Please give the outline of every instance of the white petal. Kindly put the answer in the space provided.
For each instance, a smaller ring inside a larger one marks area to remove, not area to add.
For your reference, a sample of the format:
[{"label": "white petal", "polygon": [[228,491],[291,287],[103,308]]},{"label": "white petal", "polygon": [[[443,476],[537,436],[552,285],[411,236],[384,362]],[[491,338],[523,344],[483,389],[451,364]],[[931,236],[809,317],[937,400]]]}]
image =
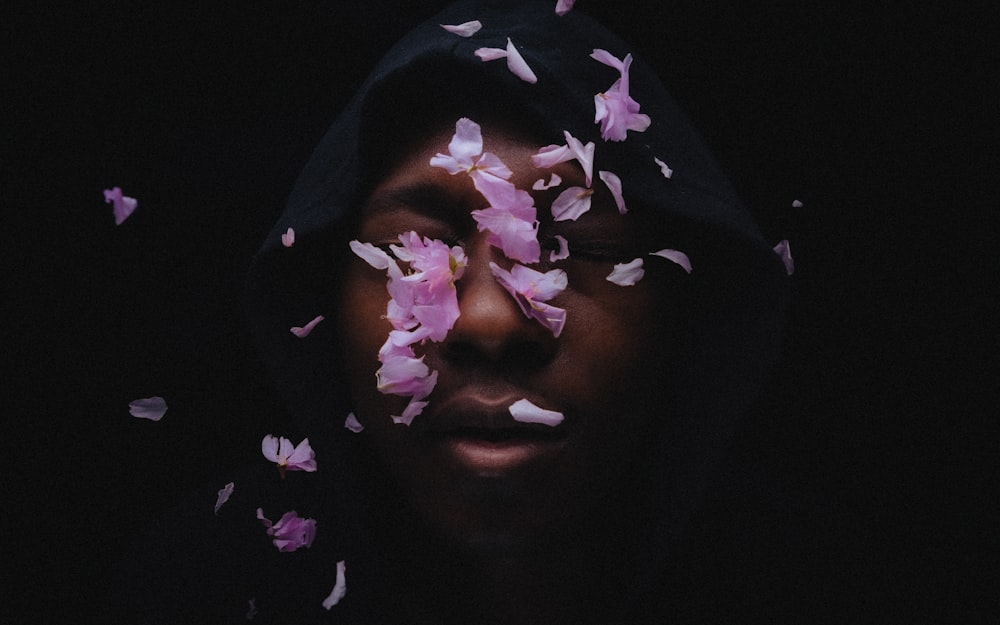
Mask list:
[{"label": "white petal", "polygon": [[522,399],[515,402],[509,407],[509,411],[515,421],[526,423],[537,423],[551,426],[555,426],[562,422],[564,418],[563,414],[559,412],[543,409],[535,405],[526,399]]},{"label": "white petal", "polygon": [[537,82],[537,78],[515,46],[508,37],[507,50],[507,64],[510,71],[523,80],[533,84]]},{"label": "white petal", "polygon": [[609,66],[620,71],[624,71],[624,62],[613,55],[608,51],[604,49],[594,49],[590,57],[601,63]]},{"label": "white petal", "polygon": [[130,402],[129,407],[130,414],[134,417],[146,419],[154,421],[159,421],[164,415],[167,410],[167,405],[163,397],[154,396],[154,397],[139,399]]},{"label": "white petal", "polygon": [[508,56],[507,50],[499,48],[492,48],[484,47],[477,50],[473,53],[483,61],[490,61],[504,58]]},{"label": "white petal", "polygon": [[338,561],[336,565],[336,578],[335,585],[330,594],[322,603],[323,607],[328,610],[339,603],[339,602],[346,594],[346,565],[345,561]]},{"label": "white petal", "polygon": [[793,208],[801,208],[803,207],[803,203],[799,200],[793,200],[792,204],[791,204]]},{"label": "white petal", "polygon": [[295,233],[293,228],[289,227],[285,233],[281,235],[281,240],[284,247],[292,247],[295,241]]},{"label": "white petal", "polygon": [[611,282],[620,286],[631,286],[637,283],[644,276],[643,261],[640,257],[627,263],[621,264],[616,264],[611,274],[606,279]]},{"label": "white petal", "polygon": [[353,412],[348,414],[348,415],[345,421],[345,428],[355,433],[359,433],[363,431],[364,427],[358,420]]},{"label": "white petal", "polygon": [[594,190],[581,187],[573,186],[563,191],[553,202],[550,209],[554,221],[576,220],[583,214],[590,210],[591,206],[591,198]]},{"label": "white petal", "polygon": [[427,406],[429,402],[425,401],[419,401],[411,400],[406,407],[401,416],[392,416],[393,423],[409,426],[412,422],[412,420],[422,412],[423,408]]},{"label": "white petal", "polygon": [[481,29],[483,25],[477,19],[456,25],[447,25],[441,24],[440,26],[447,31],[463,37],[470,37]]},{"label": "white petal", "polygon": [[229,499],[234,490],[234,483],[229,481],[223,488],[218,491],[217,500],[214,507],[215,514],[217,514],[222,505],[226,503]]},{"label": "white petal", "polygon": [[665,162],[655,157],[654,156],[654,160],[660,168],[662,173],[665,178],[669,179],[672,177],[673,171]]},{"label": "white petal", "polygon": [[620,178],[615,174],[611,172],[602,170],[598,172],[600,178],[606,185],[611,192],[617,207],[620,214],[624,214],[627,212],[622,193],[622,186]]},{"label": "white petal", "polygon": [[386,270],[393,261],[387,252],[369,243],[362,243],[356,240],[352,240],[349,244],[352,251],[363,260],[376,269]]},{"label": "white petal", "polygon": [[692,266],[689,257],[684,253],[677,250],[669,249],[664,249],[651,253],[650,255],[658,256],[674,262],[680,266],[689,274],[692,272]]}]

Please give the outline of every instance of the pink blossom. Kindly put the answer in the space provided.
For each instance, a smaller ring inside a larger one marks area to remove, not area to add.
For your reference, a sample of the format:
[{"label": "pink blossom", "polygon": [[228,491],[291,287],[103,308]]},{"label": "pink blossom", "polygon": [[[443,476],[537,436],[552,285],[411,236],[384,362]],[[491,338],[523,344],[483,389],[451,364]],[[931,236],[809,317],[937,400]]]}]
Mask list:
[{"label": "pink blossom", "polygon": [[562,413],[541,408],[526,399],[522,399],[515,402],[509,407],[509,411],[515,421],[526,423],[537,423],[554,427],[563,421],[564,417]]},{"label": "pink blossom", "polygon": [[293,228],[289,227],[286,232],[281,235],[281,239],[283,247],[293,247],[295,240],[295,233]]},{"label": "pink blossom", "polygon": [[545,181],[544,178],[538,180],[533,184],[532,189],[537,190],[545,190],[561,184],[562,180],[558,174],[552,173],[548,182]]},{"label": "pink blossom", "polygon": [[324,320],[323,315],[317,316],[302,327],[298,327],[298,326],[290,328],[290,332],[299,338],[304,338],[308,336],[316,326],[316,325]]},{"label": "pink blossom", "polygon": [[592,141],[584,145],[581,141],[571,135],[568,131],[563,131],[567,143],[561,146],[553,144],[542,148],[531,157],[533,165],[538,168],[548,168],[560,163],[575,159],[579,162],[585,173],[585,183],[588,188],[592,185],[592,179],[595,145]]},{"label": "pink blossom", "polygon": [[137,206],[137,201],[135,198],[124,196],[121,187],[115,187],[103,191],[105,202],[113,204],[113,212],[115,220],[115,224],[119,225],[133,213]]},{"label": "pink blossom", "polygon": [[330,610],[333,606],[337,605],[342,598],[346,595],[346,565],[345,561],[338,561],[336,564],[336,575],[335,584],[330,594],[321,604],[325,609]]},{"label": "pink blossom", "polygon": [[359,433],[364,430],[364,426],[360,423],[355,414],[352,412],[348,414],[345,420],[345,428],[349,430],[354,433]]},{"label": "pink blossom", "polygon": [[566,273],[560,269],[555,269],[542,273],[516,263],[509,272],[491,262],[490,267],[493,274],[499,282],[513,297],[525,316],[535,319],[552,331],[555,337],[559,336],[565,324],[566,310],[543,303],[555,297],[565,289],[568,283]]},{"label": "pink blossom", "polygon": [[562,16],[569,12],[574,6],[575,0],[557,0],[556,6],[555,10],[556,14]]},{"label": "pink blossom", "polygon": [[482,28],[482,24],[478,20],[474,20],[455,25],[447,25],[441,24],[440,26],[447,31],[463,37],[469,37],[473,35]]},{"label": "pink blossom", "polygon": [[611,274],[605,279],[620,286],[632,286],[644,277],[643,261],[640,257],[627,263],[619,264],[615,265]]},{"label": "pink blossom", "polygon": [[623,60],[618,59],[604,49],[595,49],[591,55],[594,59],[619,71],[621,76],[607,91],[595,95],[595,123],[601,123],[601,135],[605,140],[622,141],[626,139],[628,129],[641,132],[646,130],[650,124],[650,117],[639,113],[640,106],[629,94],[629,67],[633,60],[631,54],[627,54]]},{"label": "pink blossom", "polygon": [[689,274],[692,272],[692,266],[689,257],[684,253],[680,251],[671,249],[663,249],[656,252],[650,253],[650,255],[662,257],[673,262],[681,267]]},{"label": "pink blossom", "polygon": [[278,438],[269,434],[263,438],[261,446],[262,453],[266,459],[276,463],[283,477],[285,471],[298,471],[313,472],[317,469],[314,452],[309,444],[308,438],[304,438],[297,446],[293,446],[289,439],[282,437]]},{"label": "pink blossom", "polygon": [[560,235],[556,235],[554,236],[559,246],[558,251],[554,250],[550,252],[550,262],[555,262],[569,257],[568,241]]},{"label": "pink blossom", "polygon": [[490,48],[484,47],[476,50],[475,55],[485,62],[495,60],[506,57],[508,69],[517,76],[525,81],[533,84],[537,82],[537,78],[508,36],[506,49],[498,48]]},{"label": "pink blossom", "polygon": [[654,162],[659,166],[664,177],[668,179],[672,178],[673,171],[666,163],[658,158],[654,157]]},{"label": "pink blossom", "polygon": [[779,255],[786,269],[787,275],[792,275],[794,271],[794,261],[790,252],[789,242],[786,240],[782,240],[772,249]]},{"label": "pink blossom", "polygon": [[167,406],[164,398],[157,396],[135,400],[129,403],[129,411],[131,416],[155,421],[161,420],[167,410]]},{"label": "pink blossom", "polygon": [[621,215],[627,212],[622,193],[622,184],[620,178],[615,174],[611,172],[603,170],[599,172],[599,177],[606,185],[612,194],[618,210]]},{"label": "pink blossom", "polygon": [[256,512],[257,517],[267,529],[267,534],[273,537],[273,544],[278,548],[279,552],[292,552],[302,547],[310,548],[316,536],[316,520],[309,518],[304,519],[299,517],[295,511],[286,512],[277,523],[273,523],[263,515],[262,508],[258,508]]},{"label": "pink blossom", "polygon": [[234,482],[230,482],[217,492],[217,500],[214,507],[215,514],[218,514],[219,509],[227,502],[234,491]]},{"label": "pink blossom", "polygon": [[382,365],[376,373],[377,388],[381,393],[405,396],[411,396],[421,399],[429,395],[436,383],[437,372],[432,372],[423,361],[423,357],[417,358],[410,344],[399,345],[396,341],[407,333],[400,331],[393,331],[380,350],[378,357]]},{"label": "pink blossom", "polygon": [[593,189],[574,186],[566,189],[554,200],[550,208],[551,213],[554,221],[576,220],[583,214],[590,210],[593,192],[594,193]]}]

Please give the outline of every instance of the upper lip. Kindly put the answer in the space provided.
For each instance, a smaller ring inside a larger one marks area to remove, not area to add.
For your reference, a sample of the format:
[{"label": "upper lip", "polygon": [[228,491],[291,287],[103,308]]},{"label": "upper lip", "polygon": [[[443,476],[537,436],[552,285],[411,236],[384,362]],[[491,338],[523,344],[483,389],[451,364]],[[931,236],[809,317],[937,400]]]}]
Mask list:
[{"label": "upper lip", "polygon": [[516,389],[486,390],[464,388],[448,395],[438,402],[432,400],[425,418],[414,420],[414,427],[419,423],[423,432],[435,436],[464,436],[488,438],[497,438],[507,436],[546,437],[559,436],[564,433],[563,425],[552,427],[542,424],[518,422],[514,420],[509,411],[509,405],[525,397],[534,403],[543,402],[529,393],[520,392]]}]

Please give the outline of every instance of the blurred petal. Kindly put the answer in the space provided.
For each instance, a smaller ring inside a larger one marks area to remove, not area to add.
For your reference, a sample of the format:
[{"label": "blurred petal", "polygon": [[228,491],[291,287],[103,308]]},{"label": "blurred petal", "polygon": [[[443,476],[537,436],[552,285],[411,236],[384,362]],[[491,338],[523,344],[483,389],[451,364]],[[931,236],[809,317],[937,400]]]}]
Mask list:
[{"label": "blurred petal", "polygon": [[354,433],[359,433],[363,431],[364,427],[358,420],[355,414],[352,412],[348,414],[348,415],[345,421],[345,428],[349,430]]},{"label": "blurred petal", "polygon": [[637,283],[644,276],[643,261],[640,257],[627,263],[621,264],[616,264],[612,272],[606,279],[611,282],[620,286],[631,286]]},{"label": "blurred petal", "polygon": [[677,250],[669,249],[665,249],[649,254],[664,258],[673,262],[680,266],[689,274],[692,272],[692,266],[690,260],[686,254]]},{"label": "blurred petal", "polygon": [[576,0],[557,0],[556,6],[555,10],[556,14],[562,16],[569,12],[572,8]]},{"label": "blurred petal", "polygon": [[463,37],[470,37],[481,29],[483,25],[477,19],[456,25],[447,25],[441,24],[440,26],[447,31]]},{"label": "blurred petal", "polygon": [[782,240],[772,249],[779,255],[786,269],[787,275],[792,275],[794,271],[794,261],[790,252],[789,242],[786,240]]},{"label": "blurred petal", "polygon": [[658,158],[654,157],[655,163],[659,166],[664,177],[668,179],[672,178],[673,171],[666,163]]},{"label": "blurred petal", "polygon": [[606,185],[611,192],[617,207],[620,214],[624,214],[627,212],[622,193],[622,186],[620,178],[615,174],[611,172],[603,170],[599,172],[599,177]]},{"label": "blurred petal", "polygon": [[536,423],[550,426],[555,426],[562,422],[564,418],[563,414],[556,411],[546,410],[535,405],[526,399],[522,399],[515,402],[509,407],[509,411],[515,421],[526,423]]},{"label": "blurred petal", "polygon": [[218,491],[217,500],[214,507],[215,514],[218,514],[219,509],[227,502],[234,491],[234,483],[229,481],[223,488]]},{"label": "blurred petal", "polygon": [[293,228],[289,227],[285,233],[281,235],[281,239],[283,247],[292,247],[295,241],[295,233]]},{"label": "blurred petal", "polygon": [[310,334],[317,324],[324,320],[324,316],[319,315],[302,327],[292,327],[290,330],[297,338],[305,338]]},{"label": "blurred petal", "polygon": [[103,192],[106,203],[112,203],[116,226],[119,225],[133,213],[137,206],[137,201],[135,198],[124,196],[120,187],[115,187],[111,189],[107,189]]},{"label": "blurred petal", "polygon": [[335,584],[329,596],[322,602],[322,606],[328,610],[339,603],[339,602],[346,594],[346,565],[345,561],[338,561],[336,564],[336,577]]},{"label": "blurred petal", "polygon": [[790,205],[794,208],[801,208],[803,207],[803,203],[799,200],[793,200],[792,204]]},{"label": "blurred petal", "polygon": [[167,405],[163,397],[154,396],[149,398],[138,399],[129,403],[129,412],[134,417],[146,419],[154,421],[159,421],[164,415],[167,410]]}]

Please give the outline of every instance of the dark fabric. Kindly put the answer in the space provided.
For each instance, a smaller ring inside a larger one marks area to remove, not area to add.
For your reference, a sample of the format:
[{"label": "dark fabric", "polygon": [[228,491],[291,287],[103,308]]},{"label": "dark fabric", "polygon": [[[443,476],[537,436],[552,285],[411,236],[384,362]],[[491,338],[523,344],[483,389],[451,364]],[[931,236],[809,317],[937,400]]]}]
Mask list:
[{"label": "dark fabric", "polygon": [[[319,314],[332,318],[338,271],[365,188],[386,160],[421,127],[502,107],[506,120],[526,125],[552,143],[564,143],[563,130],[598,145],[595,167],[619,173],[631,211],[655,214],[668,234],[663,246],[684,250],[692,260],[690,308],[671,384],[677,398],[646,479],[656,486],[646,507],[649,531],[633,570],[595,572],[622,580],[628,591],[606,600],[621,622],[859,622],[879,612],[877,592],[868,582],[874,566],[864,555],[864,544],[847,526],[828,527],[828,510],[781,491],[764,476],[725,460],[730,442],[765,382],[778,352],[787,304],[786,271],[689,122],[642,58],[631,66],[632,94],[652,120],[651,128],[620,143],[603,142],[593,121],[593,94],[608,88],[618,73],[588,57],[594,48],[604,48],[620,58],[630,51],[628,45],[577,10],[557,17],[552,2],[458,2],[402,39],[385,57],[321,141],[294,188],[285,211],[256,258],[248,283],[249,318],[271,373],[297,421],[287,434],[311,438],[321,470],[282,478],[262,458],[244,474],[217,480],[149,531],[123,573],[115,615],[125,622],[244,622],[251,597],[259,610],[252,622],[347,623],[444,622],[450,610],[429,605],[427,614],[399,613],[374,551],[356,440],[342,425],[351,405],[340,374],[351,355],[339,353],[330,323],[320,324],[305,342],[287,331]],[[271,519],[290,509],[319,519],[314,547],[287,555],[276,552],[253,513],[260,506]],[[479,47],[504,47],[510,36],[539,78],[529,85],[511,74],[502,60],[483,63],[473,53]],[[336,561],[348,561],[348,596],[329,612],[319,605],[333,586]],[[474,20],[482,21],[484,29],[468,40],[446,32],[439,26]],[[237,484],[233,498],[217,516],[212,511],[216,491],[230,479]],[[279,236],[291,226],[297,234],[295,247],[283,248]],[[652,158],[665,160],[676,172],[668,181]]]}]

